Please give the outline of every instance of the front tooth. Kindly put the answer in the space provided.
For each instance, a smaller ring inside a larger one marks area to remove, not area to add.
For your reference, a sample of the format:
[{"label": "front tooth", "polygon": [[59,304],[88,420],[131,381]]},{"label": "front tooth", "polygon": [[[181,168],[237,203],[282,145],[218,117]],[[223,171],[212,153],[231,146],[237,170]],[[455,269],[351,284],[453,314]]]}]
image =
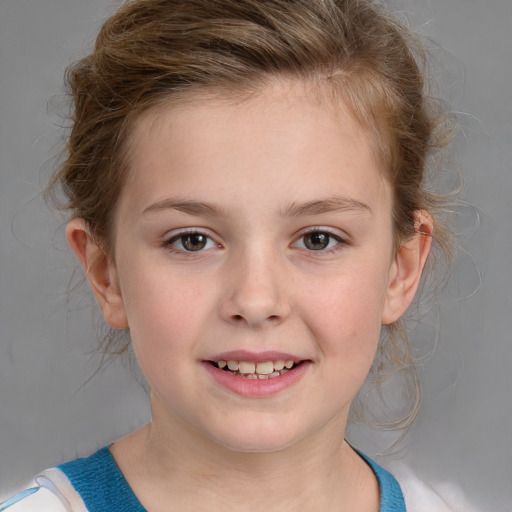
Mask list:
[{"label": "front tooth", "polygon": [[255,371],[256,365],[252,362],[240,361],[238,364],[238,370],[243,374],[253,374]]},{"label": "front tooth", "polygon": [[292,368],[292,367],[294,363],[293,361],[286,361],[285,363],[285,367],[288,369]]},{"label": "front tooth", "polygon": [[235,361],[231,360],[227,362],[227,367],[228,365],[229,370],[233,371],[237,371],[239,367],[239,365],[237,361]]},{"label": "front tooth", "polygon": [[266,362],[261,362],[257,363],[256,368],[256,373],[257,373],[261,375],[267,375],[271,374],[274,370],[274,364],[271,360]]},{"label": "front tooth", "polygon": [[274,362],[274,370],[277,371],[281,371],[285,366],[285,361],[283,360],[279,360]]}]

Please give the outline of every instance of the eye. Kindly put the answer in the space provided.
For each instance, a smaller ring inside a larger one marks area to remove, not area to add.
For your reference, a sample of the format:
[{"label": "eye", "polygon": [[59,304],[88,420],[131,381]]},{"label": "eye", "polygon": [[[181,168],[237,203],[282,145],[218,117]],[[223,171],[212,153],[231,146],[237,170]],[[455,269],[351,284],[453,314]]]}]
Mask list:
[{"label": "eye", "polygon": [[199,232],[190,232],[188,233],[182,233],[175,236],[170,239],[167,244],[178,250],[190,252],[196,252],[218,246],[209,236]]},{"label": "eye", "polygon": [[342,238],[332,233],[327,231],[316,230],[303,234],[294,245],[294,246],[312,251],[322,251],[331,249],[344,242]]}]

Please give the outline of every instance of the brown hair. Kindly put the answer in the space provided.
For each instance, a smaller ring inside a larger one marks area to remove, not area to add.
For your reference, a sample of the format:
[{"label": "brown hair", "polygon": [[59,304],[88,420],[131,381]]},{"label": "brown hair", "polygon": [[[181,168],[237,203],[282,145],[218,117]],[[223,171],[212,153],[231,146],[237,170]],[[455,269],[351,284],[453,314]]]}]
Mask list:
[{"label": "brown hair", "polygon": [[[394,192],[393,216],[396,245],[414,233],[414,212],[425,209],[434,216],[435,242],[449,254],[450,235],[439,221],[444,199],[426,189],[425,163],[448,142],[447,117],[427,93],[423,73],[424,61],[422,48],[411,32],[371,0],[128,0],[101,28],[92,53],[70,67],[66,74],[68,88],[74,102],[73,125],[67,144],[65,159],[48,184],[49,194],[55,198],[60,189],[66,198],[62,206],[88,222],[92,234],[108,254],[113,255],[112,238],[114,210],[128,170],[125,145],[133,122],[141,113],[166,101],[187,99],[197,92],[245,94],[258,90],[264,83],[277,77],[312,81],[328,85],[334,99],[339,98],[346,103],[354,116],[372,135],[375,148]],[[375,368],[386,366],[408,369],[417,385],[412,357],[403,325],[399,322],[388,327]],[[412,396],[409,420],[417,410],[419,391]]]}]

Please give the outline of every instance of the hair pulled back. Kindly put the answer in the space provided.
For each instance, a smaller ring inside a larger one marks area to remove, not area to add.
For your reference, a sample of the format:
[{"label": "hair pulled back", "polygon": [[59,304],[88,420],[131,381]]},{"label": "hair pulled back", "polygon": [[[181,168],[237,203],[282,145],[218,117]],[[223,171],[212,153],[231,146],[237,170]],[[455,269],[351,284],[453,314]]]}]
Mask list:
[{"label": "hair pulled back", "polygon": [[[357,121],[371,133],[375,149],[394,194],[393,216],[396,245],[414,233],[414,211],[427,210],[434,216],[435,239],[440,246],[449,248],[449,236],[435,216],[442,204],[440,197],[428,191],[426,185],[425,166],[431,155],[446,143],[445,118],[426,93],[422,69],[423,57],[421,46],[408,30],[371,0],[128,0],[101,28],[92,53],[68,68],[66,77],[68,89],[73,101],[72,128],[67,143],[64,161],[52,177],[47,190],[55,199],[62,191],[65,199],[61,206],[88,223],[92,235],[108,254],[113,257],[113,219],[117,201],[129,170],[127,143],[133,122],[142,113],[165,102],[185,100],[200,92],[250,94],[276,78],[312,81],[331,91],[333,101],[344,101]],[[406,335],[398,322],[389,328],[387,338],[381,345],[380,361],[414,371]],[[412,397],[412,416],[418,403],[419,392]]]}]

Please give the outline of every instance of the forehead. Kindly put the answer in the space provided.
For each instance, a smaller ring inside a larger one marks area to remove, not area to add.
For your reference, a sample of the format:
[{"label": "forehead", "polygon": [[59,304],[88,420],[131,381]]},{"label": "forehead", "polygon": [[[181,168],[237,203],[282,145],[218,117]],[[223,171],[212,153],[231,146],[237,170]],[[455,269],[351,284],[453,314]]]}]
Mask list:
[{"label": "forehead", "polygon": [[[247,123],[247,128],[255,127],[258,119],[263,122],[277,112],[287,114],[279,120],[281,125],[291,124],[297,121],[307,130],[307,122],[327,125],[337,124],[342,127],[350,123],[350,129],[358,139],[372,144],[377,126],[362,126],[355,115],[353,102],[346,103],[339,88],[333,85],[333,81],[321,76],[315,76],[309,79],[299,79],[292,77],[283,77],[271,76],[267,79],[256,79],[252,88],[242,84],[239,88],[215,87],[210,86],[194,88],[174,96],[165,97],[152,107],[139,114],[130,124],[131,128],[128,137],[127,149],[136,148],[144,139],[145,135],[150,137],[158,130],[165,129],[171,131],[174,124],[176,131],[181,131],[178,125],[188,124],[192,125],[200,118],[200,124],[206,125],[209,120],[215,121],[214,116],[235,122],[237,115],[255,119],[255,124]],[[214,131],[218,131],[228,127],[224,125],[217,125]],[[136,157],[137,151],[132,151],[129,156]],[[374,158],[379,159],[377,150]],[[375,162],[379,167],[382,162]]]},{"label": "forehead", "polygon": [[[292,193],[307,196],[307,191],[324,195],[335,182],[341,184],[344,191],[356,195],[371,189],[378,197],[389,188],[372,146],[372,137],[355,121],[342,101],[333,102],[327,94],[301,82],[282,82],[269,85],[243,97],[231,94],[192,94],[184,101],[170,101],[145,112],[135,122],[127,144],[129,168],[126,189],[137,190],[138,196],[142,195],[148,184],[158,182],[162,189],[180,187],[180,193],[186,196],[200,193],[207,181],[210,185],[209,196],[218,195],[229,186],[231,193],[250,196],[252,191],[270,189],[276,197],[275,186],[282,187],[282,201]],[[146,202],[155,198],[145,197]]]}]

